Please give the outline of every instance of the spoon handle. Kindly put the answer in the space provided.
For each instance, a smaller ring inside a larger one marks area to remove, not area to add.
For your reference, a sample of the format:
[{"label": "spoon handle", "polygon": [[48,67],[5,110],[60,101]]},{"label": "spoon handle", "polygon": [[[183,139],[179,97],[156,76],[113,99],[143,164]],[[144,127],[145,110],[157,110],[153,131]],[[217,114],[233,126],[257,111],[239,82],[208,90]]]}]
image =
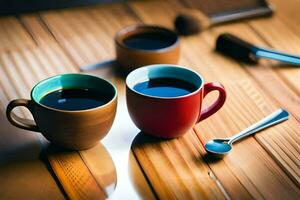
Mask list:
[{"label": "spoon handle", "polygon": [[289,114],[286,110],[282,109],[278,109],[278,110],[266,117],[260,121],[252,125],[246,129],[235,135],[229,138],[227,139],[229,139],[228,143],[231,144],[241,139],[257,132],[261,130],[276,124],[286,120],[289,118]]},{"label": "spoon handle", "polygon": [[257,57],[267,58],[276,60],[287,63],[295,65],[300,65],[300,57],[298,56],[293,55],[284,53],[278,51],[266,49],[261,48],[257,48],[255,51],[257,52],[255,53]]}]

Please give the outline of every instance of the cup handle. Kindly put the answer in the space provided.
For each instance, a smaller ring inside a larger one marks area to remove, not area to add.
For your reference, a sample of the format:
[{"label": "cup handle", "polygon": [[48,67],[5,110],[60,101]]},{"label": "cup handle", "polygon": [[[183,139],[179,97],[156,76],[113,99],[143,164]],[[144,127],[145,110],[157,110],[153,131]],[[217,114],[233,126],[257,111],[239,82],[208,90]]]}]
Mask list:
[{"label": "cup handle", "polygon": [[213,91],[217,90],[219,93],[219,95],[216,101],[211,105],[202,111],[200,111],[200,115],[199,118],[197,122],[199,122],[207,118],[215,113],[224,105],[226,98],[226,93],[225,89],[223,85],[219,83],[215,83],[211,82],[213,83],[207,83],[204,85],[204,89],[203,98],[204,99],[207,94]]},{"label": "cup handle", "polygon": [[22,99],[15,99],[17,100],[12,100],[8,105],[6,110],[6,114],[7,118],[11,124],[17,127],[27,130],[39,132],[39,130],[35,122],[32,120],[19,117],[12,111],[15,107],[22,106],[26,107],[32,114],[31,101],[32,100]]}]

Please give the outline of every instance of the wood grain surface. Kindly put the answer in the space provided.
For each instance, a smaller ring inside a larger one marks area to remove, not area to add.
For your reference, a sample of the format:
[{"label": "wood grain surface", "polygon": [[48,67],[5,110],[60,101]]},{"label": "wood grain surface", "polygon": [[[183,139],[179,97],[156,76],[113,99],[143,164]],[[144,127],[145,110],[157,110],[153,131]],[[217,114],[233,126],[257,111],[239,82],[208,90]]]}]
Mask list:
[{"label": "wood grain surface", "polygon": [[102,189],[97,183],[95,179],[81,158],[78,152],[65,152],[61,153],[50,154],[48,157],[50,163],[53,170],[58,178],[59,181],[62,186],[70,199],[105,199],[106,195]]},{"label": "wood grain surface", "polygon": [[[299,0],[269,0],[276,9],[274,17],[240,22],[213,27],[195,36],[181,38],[181,55],[179,64],[192,68],[201,74],[206,82],[217,81],[224,84],[228,92],[228,99],[224,107],[217,114],[197,125],[182,138],[171,140],[161,140],[147,136],[142,133],[137,134],[133,141],[129,158],[132,180],[138,193],[146,199],[300,199],[300,131],[299,127],[300,117],[300,68],[267,60],[261,60],[258,65],[246,65],[220,55],[214,51],[216,37],[222,32],[229,32],[260,46],[274,48],[300,55],[300,29]],[[55,74],[79,71],[79,66],[91,64],[115,58],[113,40],[114,34],[124,26],[139,23],[145,23],[162,25],[173,29],[173,19],[180,12],[197,7],[197,0],[168,0],[162,1],[154,0],[152,1],[132,1],[121,4],[112,4],[43,12],[23,15],[16,17],[12,16],[0,18],[0,109],[3,114],[8,101],[15,98],[29,98],[30,89],[38,81]],[[40,153],[47,143],[40,134],[29,133],[11,127],[2,113],[0,133],[0,199],[17,199],[21,197],[35,199],[64,199],[63,190],[56,184],[55,179],[39,158]],[[292,115],[288,121],[259,133],[235,144],[233,152],[221,160],[214,159],[207,155],[202,145],[208,140],[217,137],[226,137],[238,132],[272,112],[279,107],[286,108]],[[120,103],[124,104],[124,79],[109,68],[89,72],[108,79],[117,85]],[[21,108],[17,113],[22,116],[31,117],[27,110]],[[216,96],[211,94],[205,101],[208,105]],[[115,121],[121,126],[127,122]],[[76,152],[75,157],[83,156]],[[93,170],[100,167],[90,166]],[[34,183],[43,183],[34,187]],[[93,156],[85,159],[94,160]],[[130,141],[126,138],[122,138],[126,142]],[[98,180],[92,179],[96,185]],[[87,167],[81,163],[81,167]]]},{"label": "wood grain surface", "polygon": [[68,151],[51,146],[47,149],[47,156],[51,166],[60,183],[67,195],[71,199],[105,199],[114,191],[117,181],[116,170],[112,160],[109,154],[103,145],[101,143],[96,146],[90,149],[82,151]]}]

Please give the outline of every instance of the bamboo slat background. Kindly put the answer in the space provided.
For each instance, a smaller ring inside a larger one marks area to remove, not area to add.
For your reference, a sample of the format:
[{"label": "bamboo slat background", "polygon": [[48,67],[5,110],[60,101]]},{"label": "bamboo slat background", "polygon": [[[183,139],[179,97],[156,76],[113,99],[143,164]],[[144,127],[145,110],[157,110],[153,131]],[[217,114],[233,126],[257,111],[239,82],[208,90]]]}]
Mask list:
[{"label": "bamboo slat background", "polygon": [[[132,151],[129,159],[133,174],[132,180],[140,192],[147,199],[296,199],[300,198],[300,138],[299,134],[300,104],[299,69],[275,62],[263,61],[257,66],[246,65],[224,57],[213,51],[216,37],[223,32],[230,32],[258,45],[271,47],[300,54],[300,44],[299,29],[300,16],[297,9],[300,5],[300,0],[271,0],[276,8],[276,14],[271,18],[260,19],[219,26],[206,30],[199,35],[181,38],[181,56],[179,64],[190,67],[202,74],[207,82],[214,81],[222,82],[228,90],[228,99],[223,109],[211,118],[195,126],[193,130],[182,138],[165,141],[145,136],[140,133],[134,139],[131,147]],[[79,71],[79,66],[87,65],[114,58],[114,47],[113,38],[115,33],[124,26],[139,23],[159,24],[171,28],[174,17],[180,12],[199,7],[197,0],[170,0],[154,1],[133,1],[122,4],[114,4],[43,12],[12,17],[1,17],[0,23],[0,108],[3,113],[8,101],[15,98],[29,98],[30,89],[38,81],[54,74]],[[0,133],[7,141],[0,141],[0,170],[1,184],[7,187],[0,187],[0,198],[19,197],[14,192],[22,187],[22,179],[16,183],[11,181],[14,173],[24,178],[26,166],[16,167],[11,164],[20,158],[14,155],[13,146],[19,147],[28,143],[36,144],[30,147],[30,155],[36,159],[46,141],[38,134],[24,134],[23,132],[5,125],[5,130],[1,128]],[[214,160],[206,155],[202,145],[206,141],[215,137],[226,137],[238,132],[278,108],[283,107],[290,111],[292,115],[290,120],[271,129],[265,130],[234,145],[234,151],[222,160]],[[50,189],[44,198],[53,199],[65,198],[40,161],[35,160],[29,165],[37,170]],[[110,72],[105,74],[100,70],[95,73],[112,81],[117,85],[119,92],[119,101],[124,103],[124,80],[113,73],[110,69],[106,69]],[[36,192],[26,193],[23,188],[24,195],[33,198],[43,197],[43,193]],[[9,137],[8,132],[15,132],[18,140],[14,140]],[[18,114],[30,117],[27,111],[22,109]],[[37,174],[33,174],[33,183],[38,181]],[[213,95],[208,97],[206,103],[213,99]],[[7,123],[2,116],[1,124]]]}]

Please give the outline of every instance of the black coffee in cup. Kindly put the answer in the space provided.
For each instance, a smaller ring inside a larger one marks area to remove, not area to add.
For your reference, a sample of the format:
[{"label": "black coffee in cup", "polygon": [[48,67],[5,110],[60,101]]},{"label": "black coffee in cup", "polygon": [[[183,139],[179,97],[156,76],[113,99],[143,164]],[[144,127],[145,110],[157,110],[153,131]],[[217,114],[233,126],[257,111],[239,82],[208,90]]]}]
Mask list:
[{"label": "black coffee in cup", "polygon": [[154,50],[166,48],[170,46],[176,42],[177,38],[175,38],[175,37],[162,32],[145,32],[147,33],[142,33],[134,34],[130,36],[123,41],[126,46],[132,48],[142,50]]},{"label": "black coffee in cup", "polygon": [[109,102],[109,101],[112,97],[112,95],[105,94],[104,92],[100,92],[96,90],[86,89],[61,89],[49,93],[44,96],[41,98],[40,103],[46,106],[57,109],[62,110],[76,111],[77,110],[84,110],[93,108],[101,106]]},{"label": "black coffee in cup", "polygon": [[147,81],[136,84],[133,89],[143,94],[151,96],[160,97],[174,97],[183,96],[193,92],[197,90],[196,86],[186,81],[178,79],[172,78],[154,78]]}]

